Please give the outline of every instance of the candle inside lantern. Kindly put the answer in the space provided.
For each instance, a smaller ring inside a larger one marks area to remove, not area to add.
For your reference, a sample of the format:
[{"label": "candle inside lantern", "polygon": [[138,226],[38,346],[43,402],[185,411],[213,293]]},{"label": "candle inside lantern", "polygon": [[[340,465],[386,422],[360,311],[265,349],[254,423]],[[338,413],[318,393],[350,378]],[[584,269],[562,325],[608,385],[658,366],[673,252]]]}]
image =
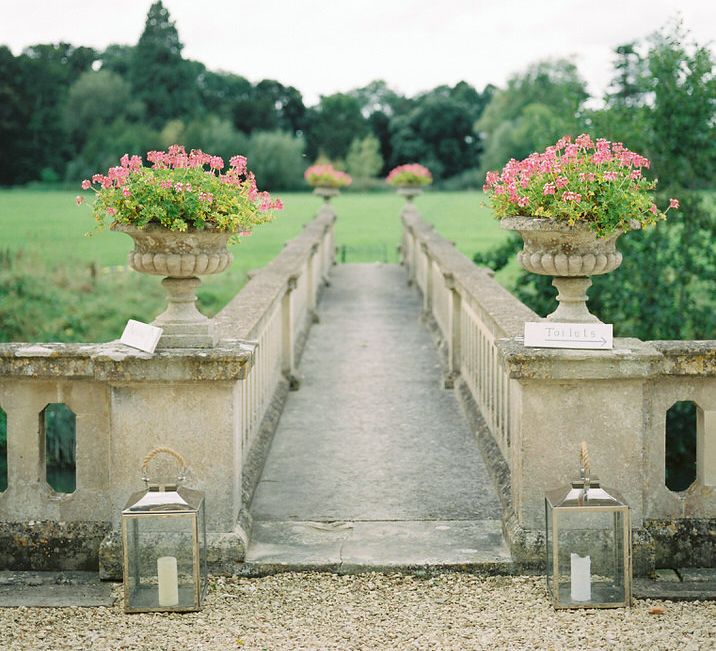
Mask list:
[{"label": "candle inside lantern", "polygon": [[589,555],[582,557],[575,553],[571,553],[571,599],[574,601],[587,601],[591,600],[591,560]]},{"label": "candle inside lantern", "polygon": [[179,604],[178,587],[177,558],[170,556],[166,556],[157,558],[158,584],[158,596],[159,606],[174,606]]}]

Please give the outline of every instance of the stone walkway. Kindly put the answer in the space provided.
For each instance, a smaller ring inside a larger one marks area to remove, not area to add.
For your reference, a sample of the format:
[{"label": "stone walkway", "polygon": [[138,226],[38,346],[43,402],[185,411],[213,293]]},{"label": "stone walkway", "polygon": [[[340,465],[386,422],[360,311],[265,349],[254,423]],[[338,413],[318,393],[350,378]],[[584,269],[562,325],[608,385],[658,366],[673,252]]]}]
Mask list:
[{"label": "stone walkway", "polygon": [[299,368],[303,378],[299,392],[290,393],[251,507],[254,525],[246,559],[248,573],[263,573],[283,569],[322,569],[347,573],[375,569],[469,566],[505,570],[511,559],[501,536],[499,503],[474,440],[452,392],[441,388],[441,366],[432,338],[419,320],[420,305],[417,293],[406,291],[404,269],[394,265],[355,264],[335,266],[319,309],[320,323],[313,327]]}]

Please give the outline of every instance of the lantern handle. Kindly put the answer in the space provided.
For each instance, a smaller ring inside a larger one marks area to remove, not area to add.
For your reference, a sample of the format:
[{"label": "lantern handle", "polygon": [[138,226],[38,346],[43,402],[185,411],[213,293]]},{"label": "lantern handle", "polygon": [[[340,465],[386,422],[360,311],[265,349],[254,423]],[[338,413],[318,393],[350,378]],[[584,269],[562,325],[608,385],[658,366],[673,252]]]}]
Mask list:
[{"label": "lantern handle", "polygon": [[158,455],[163,453],[174,457],[180,466],[177,481],[180,482],[185,479],[188,465],[185,459],[179,452],[167,447],[156,447],[147,454],[144,459],[142,465],[142,477],[145,482],[149,482],[149,472],[148,465]]}]

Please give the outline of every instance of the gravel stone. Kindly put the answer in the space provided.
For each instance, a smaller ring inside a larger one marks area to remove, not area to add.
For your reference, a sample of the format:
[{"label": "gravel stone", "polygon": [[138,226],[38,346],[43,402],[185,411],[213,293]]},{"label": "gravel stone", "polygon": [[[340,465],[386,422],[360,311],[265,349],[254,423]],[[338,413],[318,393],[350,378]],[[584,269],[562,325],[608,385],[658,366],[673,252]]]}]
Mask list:
[{"label": "gravel stone", "polygon": [[[579,649],[585,651],[600,649],[703,650],[716,648],[716,602],[637,601],[631,609],[555,611],[549,602],[543,577],[525,576],[486,577],[459,573],[448,573],[428,578],[391,574],[338,575],[321,573],[287,573],[255,579],[232,577],[212,577],[204,611],[187,614],[124,614],[121,599],[121,585],[114,586],[117,602],[110,608],[0,609],[0,648],[10,651],[38,650],[133,650],[174,651],[178,649],[222,651],[233,649],[252,650],[451,649],[460,650],[483,649],[500,650]],[[655,608],[664,608],[661,615],[648,614]]]}]

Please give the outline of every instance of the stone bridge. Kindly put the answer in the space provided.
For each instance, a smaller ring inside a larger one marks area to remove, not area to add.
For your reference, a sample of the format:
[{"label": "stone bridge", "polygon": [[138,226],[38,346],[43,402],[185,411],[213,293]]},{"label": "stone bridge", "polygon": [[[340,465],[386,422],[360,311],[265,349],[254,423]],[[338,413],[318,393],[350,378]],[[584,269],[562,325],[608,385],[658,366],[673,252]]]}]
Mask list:
[{"label": "stone bridge", "polygon": [[[454,567],[506,572],[542,566],[545,491],[574,479],[580,441],[588,441],[594,468],[606,485],[618,488],[632,508],[635,574],[649,574],[656,567],[713,566],[716,556],[716,341],[652,341],[616,339],[613,351],[525,349],[521,340],[524,322],[540,318],[437,234],[408,203],[403,211],[402,264],[335,265],[334,212],[328,204],[270,264],[258,272],[214,320],[222,338],[216,348],[163,350],[151,356],[117,344],[9,344],[0,346],[0,406],[7,415],[7,487],[0,495],[0,567],[15,569],[99,569],[103,579],[121,575],[118,517],[130,493],[142,487],[138,471],[146,451],[159,445],[175,448],[191,462],[188,484],[207,493],[210,569],[217,573],[261,574],[292,567],[354,572],[369,569],[421,570]],[[667,410],[677,401],[693,401],[697,407],[697,477],[687,491],[675,492],[665,486],[665,423]],[[42,414],[47,404],[65,403],[76,417],[76,488],[70,493],[57,492],[47,482]]]}]

